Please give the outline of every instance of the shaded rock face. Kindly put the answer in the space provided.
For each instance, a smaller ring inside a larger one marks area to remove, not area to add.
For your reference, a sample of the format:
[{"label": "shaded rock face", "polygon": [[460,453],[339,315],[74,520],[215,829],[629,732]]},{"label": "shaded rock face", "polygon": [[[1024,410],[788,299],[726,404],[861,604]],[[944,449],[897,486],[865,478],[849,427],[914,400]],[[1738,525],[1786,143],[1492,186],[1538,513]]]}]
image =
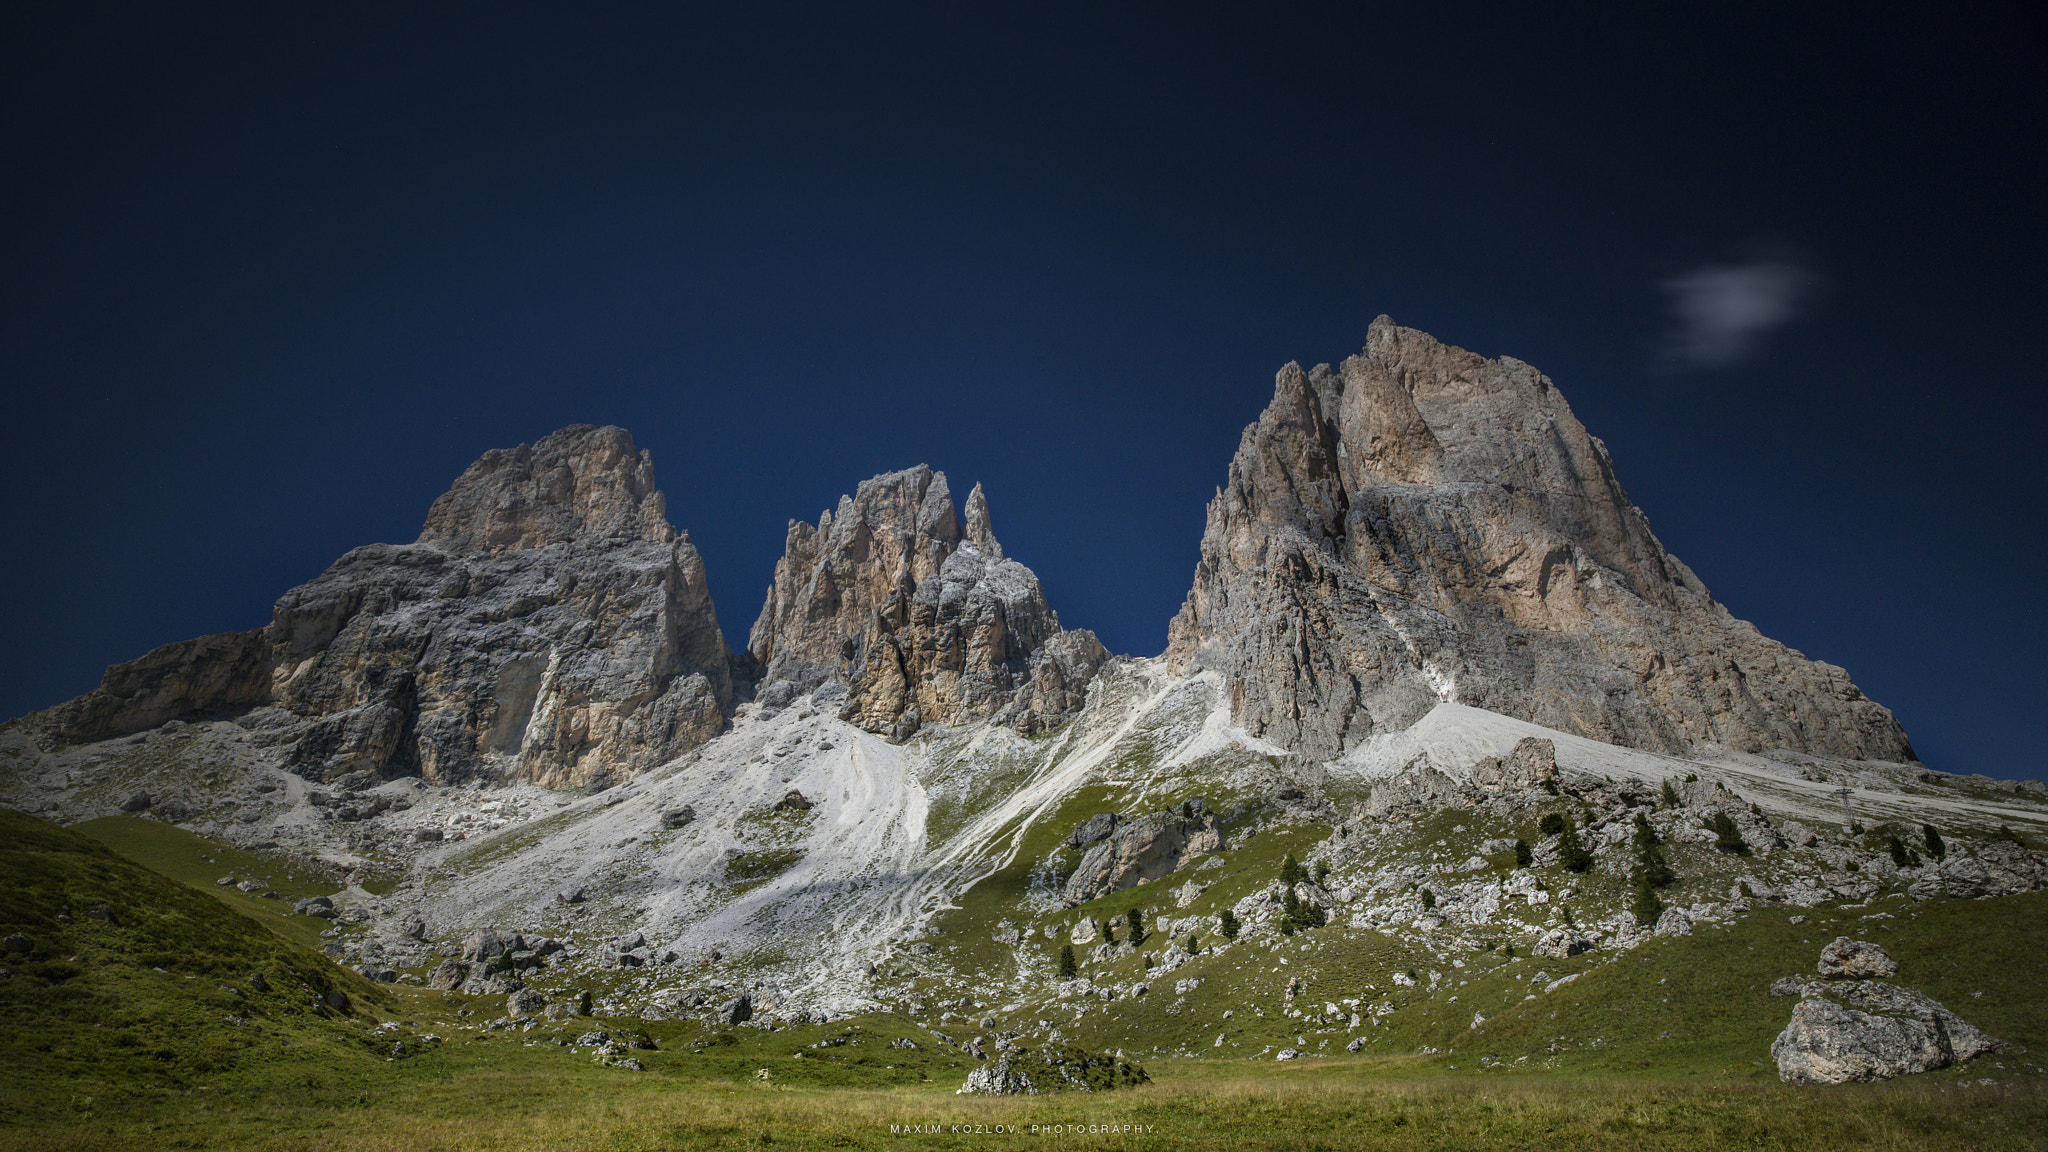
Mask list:
[{"label": "shaded rock face", "polygon": [[1056,725],[1080,709],[1088,682],[1109,655],[1090,632],[1062,630],[1030,569],[1006,557],[990,528],[986,502],[978,485],[968,498],[964,529],[943,474],[921,467],[868,479],[814,525],[792,521],[773,585],[750,635],[749,654],[761,666],[762,700],[771,702],[836,682],[848,689],[841,716],[869,731],[903,740],[925,722],[996,721],[1028,734]]},{"label": "shaded rock face", "polygon": [[1065,904],[1070,907],[1105,894],[1160,879],[1200,856],[1223,850],[1221,823],[1200,801],[1192,801],[1184,808],[1115,821],[1114,830],[1087,850],[1062,891]]},{"label": "shaded rock face", "polygon": [[1335,757],[1374,733],[1404,729],[1441,700],[1475,706],[1607,742],[1672,753],[1711,741],[1746,750],[1781,747],[1840,756],[1911,760],[1911,747],[1889,711],[1862,696],[1842,669],[1807,659],[1731,616],[1684,565],[1665,551],[1619,485],[1605,447],[1581,426],[1548,377],[1511,357],[1490,361],[1379,317],[1363,350],[1337,367],[1283,367],[1270,408],[1245,433],[1224,487],[1212,502],[1192,590],[1170,629],[1168,660],[1177,674],[1212,667],[1226,676],[1235,716],[1252,733],[1315,757]]},{"label": "shaded rock face", "polygon": [[261,706],[245,720],[287,751],[286,765],[312,779],[416,772],[440,784],[489,773],[557,787],[581,785],[604,773],[651,768],[720,732],[734,700],[733,661],[718,628],[701,561],[687,536],[669,525],[648,457],[622,428],[573,426],[530,445],[485,453],[433,504],[419,539],[410,545],[375,544],[351,551],[314,580],[279,597],[268,628],[185,641],[108,670],[99,690],[47,712],[60,739],[79,743],[146,728],[174,716]]}]

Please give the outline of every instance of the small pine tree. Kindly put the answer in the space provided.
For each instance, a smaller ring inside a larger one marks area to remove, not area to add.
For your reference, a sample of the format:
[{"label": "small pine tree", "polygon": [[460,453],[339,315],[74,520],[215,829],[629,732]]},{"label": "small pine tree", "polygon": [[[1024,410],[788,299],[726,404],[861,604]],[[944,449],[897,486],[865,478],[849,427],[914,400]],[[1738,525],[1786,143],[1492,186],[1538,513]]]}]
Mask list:
[{"label": "small pine tree", "polygon": [[1105,943],[1114,945],[1116,942],[1112,921],[1106,920],[1101,922],[1099,926],[1101,934]]},{"label": "small pine tree", "polygon": [[1635,899],[1630,909],[1639,923],[1654,924],[1665,910],[1665,906],[1652,886],[1646,882],[1639,881],[1636,887]]},{"label": "small pine tree", "polygon": [[1938,859],[1944,858],[1946,853],[1945,845],[1942,838],[1936,829],[1930,824],[1923,824],[1922,828],[1925,847],[1930,855]]},{"label": "small pine tree", "polygon": [[1990,839],[1994,842],[2003,841],[2013,843],[2024,847],[2025,843],[2015,831],[2009,826],[2001,825],[1997,833]]},{"label": "small pine tree", "polygon": [[1293,855],[1290,853],[1285,856],[1279,875],[1279,881],[1290,889],[1304,878],[1303,871]]},{"label": "small pine tree", "polygon": [[1515,843],[1515,863],[1517,868],[1525,869],[1530,867],[1533,862],[1533,851],[1531,847],[1526,841],[1518,839]]},{"label": "small pine tree", "polygon": [[1681,806],[1681,800],[1671,781],[1667,778],[1662,784],[1661,793],[1661,798],[1665,807],[1674,808]]},{"label": "small pine tree", "polygon": [[1420,893],[1421,902],[1424,909],[1433,910],[1436,906],[1436,898],[1432,890],[1427,889],[1423,889]]},{"label": "small pine tree", "polygon": [[1505,944],[1502,949],[1504,957],[1510,959],[1515,958],[1515,952],[1513,944]]},{"label": "small pine tree", "polygon": [[1323,886],[1330,873],[1330,868],[1327,862],[1319,862],[1315,871],[1315,882],[1319,887]]},{"label": "small pine tree", "polygon": [[1553,797],[1560,795],[1560,790],[1555,780],[1546,778],[1540,781],[1540,786],[1542,790]]},{"label": "small pine tree", "polygon": [[1688,774],[1686,778],[1686,783],[1694,783],[1698,782],[1698,778],[1696,774]]},{"label": "small pine tree", "polygon": [[1190,955],[1198,954],[1198,936],[1191,932],[1187,937],[1184,948]]},{"label": "small pine tree", "polygon": [[1543,836],[1558,835],[1564,832],[1566,828],[1565,818],[1559,813],[1550,813],[1543,816],[1539,822],[1538,831]]},{"label": "small pine tree", "polygon": [[1658,845],[1662,841],[1641,811],[1634,814],[1634,847],[1640,852]]},{"label": "small pine tree", "polygon": [[592,993],[587,989],[582,991],[578,999],[576,1012],[579,1016],[592,1016],[593,1008],[593,1000]]},{"label": "small pine tree", "polygon": [[1061,980],[1071,980],[1078,974],[1078,968],[1072,945],[1068,943],[1062,945],[1058,960],[1058,973]]},{"label": "small pine tree", "polygon": [[1581,841],[1576,828],[1569,822],[1560,817],[1561,825],[1559,862],[1570,871],[1582,873],[1591,869],[1595,862],[1594,858]]},{"label": "small pine tree", "polygon": [[1183,819],[1193,819],[1194,815],[1191,801],[1181,804],[1181,812]]},{"label": "small pine tree", "polygon": [[1741,896],[1745,898],[1754,898],[1755,894],[1750,885],[1745,881],[1739,883],[1739,891]]},{"label": "small pine tree", "polygon": [[1898,836],[1894,835],[1889,838],[1887,847],[1892,860],[1897,867],[1904,868],[1910,866],[1910,855],[1904,844]]},{"label": "small pine tree", "polygon": [[1127,918],[1130,929],[1130,939],[1134,945],[1142,943],[1145,937],[1144,919],[1142,911],[1134,908],[1128,914]]},{"label": "small pine tree", "polygon": [[1225,907],[1219,915],[1219,929],[1226,939],[1234,940],[1238,934],[1240,926],[1231,908]]},{"label": "small pine tree", "polygon": [[1155,965],[1155,961],[1153,957],[1150,953],[1145,953],[1142,958],[1143,969],[1150,971]]},{"label": "small pine tree", "polygon": [[1716,833],[1716,848],[1724,852],[1740,855],[1748,854],[1750,849],[1733,820],[1724,812],[1717,812],[1705,825],[1706,829]]}]

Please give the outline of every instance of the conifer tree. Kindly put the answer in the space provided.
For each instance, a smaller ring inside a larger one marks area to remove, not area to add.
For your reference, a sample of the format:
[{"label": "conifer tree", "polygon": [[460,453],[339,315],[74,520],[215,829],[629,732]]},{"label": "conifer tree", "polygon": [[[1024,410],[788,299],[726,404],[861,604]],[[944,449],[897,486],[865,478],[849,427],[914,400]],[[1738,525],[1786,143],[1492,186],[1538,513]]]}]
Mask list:
[{"label": "conifer tree", "polygon": [[1058,960],[1058,973],[1061,980],[1071,980],[1077,975],[1078,967],[1071,943],[1062,944]]}]

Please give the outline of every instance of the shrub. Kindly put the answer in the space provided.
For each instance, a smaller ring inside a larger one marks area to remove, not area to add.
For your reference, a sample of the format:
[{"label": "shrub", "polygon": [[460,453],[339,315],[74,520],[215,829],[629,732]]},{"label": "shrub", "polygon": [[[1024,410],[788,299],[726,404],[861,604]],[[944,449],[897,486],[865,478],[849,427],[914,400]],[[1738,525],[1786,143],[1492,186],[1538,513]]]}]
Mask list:
[{"label": "shrub", "polygon": [[1661,791],[1661,799],[1666,807],[1675,808],[1681,806],[1681,800],[1671,781],[1667,778],[1662,784]]},{"label": "shrub", "polygon": [[1184,948],[1190,955],[1198,954],[1198,938],[1196,934],[1191,932],[1187,937]]},{"label": "shrub", "polygon": [[1755,894],[1750,885],[1745,881],[1739,883],[1739,891],[1741,896],[1745,898],[1753,898]]},{"label": "shrub", "polygon": [[1542,817],[1538,826],[1539,833],[1545,836],[1562,834],[1566,828],[1565,818],[1559,813],[1549,813]]},{"label": "shrub", "polygon": [[1219,918],[1219,930],[1226,939],[1233,940],[1237,937],[1240,926],[1231,908],[1226,907],[1221,912]]},{"label": "shrub", "polygon": [[1531,866],[1533,859],[1533,853],[1531,847],[1526,841],[1518,839],[1515,843],[1515,861],[1516,867],[1525,869]]},{"label": "shrub", "polygon": [[1901,868],[1909,867],[1911,857],[1906,847],[1898,836],[1894,835],[1888,839],[1888,847],[1889,853],[1895,865]]},{"label": "shrub", "polygon": [[1105,943],[1112,944],[1117,943],[1113,931],[1112,921],[1104,920],[1099,923],[1099,930]]},{"label": "shrub", "polygon": [[1155,965],[1155,961],[1153,957],[1150,953],[1145,953],[1142,958],[1142,964],[1144,969],[1150,971]]},{"label": "shrub", "polygon": [[1071,980],[1078,974],[1078,968],[1072,945],[1068,943],[1062,945],[1058,959],[1058,975],[1061,980]]},{"label": "shrub", "polygon": [[1582,843],[1575,827],[1568,822],[1564,822],[1560,838],[1560,863],[1570,871],[1580,873],[1590,870],[1595,863],[1595,859]]},{"label": "shrub", "polygon": [[1698,782],[1698,778],[1696,774],[1688,774],[1686,778],[1686,783],[1693,783]]},{"label": "shrub", "polygon": [[1194,815],[1191,801],[1185,801],[1181,806],[1181,814],[1184,819],[1193,819]]},{"label": "shrub", "polygon": [[1423,908],[1433,910],[1436,905],[1436,899],[1432,890],[1424,889],[1420,892],[1420,897]]},{"label": "shrub", "polygon": [[1327,862],[1319,862],[1315,871],[1315,881],[1318,887],[1323,886],[1330,872],[1330,868]]},{"label": "shrub", "polygon": [[1930,824],[1923,824],[1922,828],[1924,843],[1929,854],[1938,859],[1944,858],[1946,853],[1944,842],[1937,830]]},{"label": "shrub", "polygon": [[1504,957],[1511,959],[1516,955],[1513,944],[1505,944],[1502,949]]},{"label": "shrub", "polygon": [[1279,881],[1290,889],[1305,878],[1303,870],[1293,855],[1289,853],[1285,857],[1279,873]]},{"label": "shrub", "polygon": [[1850,872],[1856,872],[1860,871],[1860,866],[1856,860],[1847,858],[1844,862],[1844,870]]},{"label": "shrub", "polygon": [[1540,781],[1540,786],[1543,791],[1552,796],[1558,796],[1560,791],[1555,780],[1546,778]]},{"label": "shrub", "polygon": [[577,1005],[577,1014],[586,1017],[592,1015],[594,1005],[592,994],[588,989],[581,991]]}]

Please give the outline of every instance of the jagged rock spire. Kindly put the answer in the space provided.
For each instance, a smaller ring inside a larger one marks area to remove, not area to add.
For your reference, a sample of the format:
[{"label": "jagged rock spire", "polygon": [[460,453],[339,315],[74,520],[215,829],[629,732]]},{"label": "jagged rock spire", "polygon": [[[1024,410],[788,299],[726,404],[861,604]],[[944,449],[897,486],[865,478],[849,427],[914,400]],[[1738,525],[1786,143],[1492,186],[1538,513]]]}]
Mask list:
[{"label": "jagged rock spire", "polygon": [[762,699],[771,703],[830,684],[845,687],[844,717],[868,730],[904,739],[924,722],[993,719],[1030,732],[1059,722],[1079,709],[1087,682],[1108,655],[1090,632],[1062,630],[1031,570],[1005,556],[990,527],[986,498],[978,484],[969,496],[964,532],[944,475],[922,465],[866,480],[814,525],[792,520],[772,585],[750,636],[749,652],[761,666]]}]

